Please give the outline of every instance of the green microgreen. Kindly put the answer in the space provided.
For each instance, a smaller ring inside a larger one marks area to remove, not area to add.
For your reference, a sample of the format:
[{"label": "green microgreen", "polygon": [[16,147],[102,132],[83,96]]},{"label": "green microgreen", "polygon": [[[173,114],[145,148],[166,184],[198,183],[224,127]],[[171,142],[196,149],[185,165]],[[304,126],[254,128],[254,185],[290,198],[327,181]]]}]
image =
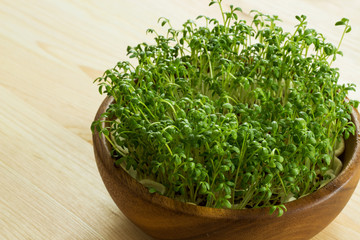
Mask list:
[{"label": "green microgreen", "polygon": [[[135,170],[137,180],[150,179],[165,187],[163,195],[202,206],[240,209],[247,208],[270,207],[271,214],[277,210],[281,216],[287,208],[283,204],[291,199],[297,199],[316,191],[328,177],[335,158],[334,153],[335,146],[342,136],[347,138],[356,131],[350,115],[353,106],[357,107],[359,102],[346,100],[347,93],[354,90],[354,85],[339,84],[339,70],[330,66],[337,56],[343,54],[339,49],[345,34],[351,30],[348,19],[343,19],[335,24],[345,28],[337,47],[327,42],[322,34],[307,26],[306,15],[296,16],[297,24],[293,32],[286,32],[279,24],[280,18],[253,11],[253,21],[249,24],[240,18],[241,9],[231,6],[229,12],[224,12],[221,0],[213,1],[209,5],[218,4],[222,15],[222,21],[201,15],[195,21],[187,20],[180,30],[173,29],[168,19],[160,18],[159,23],[168,29],[166,35],[160,35],[152,28],[146,32],[154,34],[155,44],[141,43],[127,49],[128,56],[137,60],[136,66],[124,60],[95,80],[99,85],[99,92],[112,96],[115,100],[103,115],[108,123],[106,128],[101,128],[101,120],[93,122],[92,129],[104,134],[113,147],[112,151],[116,165]],[[150,186],[150,192],[160,192]]]}]

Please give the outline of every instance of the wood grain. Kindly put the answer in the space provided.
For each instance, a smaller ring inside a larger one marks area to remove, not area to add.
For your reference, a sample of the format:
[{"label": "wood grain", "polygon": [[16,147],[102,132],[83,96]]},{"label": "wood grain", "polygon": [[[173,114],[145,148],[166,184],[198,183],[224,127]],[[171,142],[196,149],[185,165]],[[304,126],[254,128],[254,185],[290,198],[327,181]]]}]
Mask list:
[{"label": "wood grain", "polygon": [[[1,0],[0,5],[0,207],[0,239],[124,239],[134,240],[151,239],[131,223],[118,209],[106,191],[97,170],[92,148],[90,124],[104,96],[99,95],[93,80],[108,68],[113,67],[117,61],[126,59],[125,52],[127,46],[150,40],[152,36],[144,34],[147,28],[161,29],[157,24],[157,19],[162,16],[170,18],[174,26],[179,26],[187,19],[201,14],[220,17],[216,7],[207,8],[208,0],[193,1],[189,0],[145,0],[63,1],[41,0],[36,1],[14,0]],[[360,50],[358,46],[360,39],[360,1],[354,0],[343,1],[329,0],[280,0],[266,1],[224,0],[225,5],[234,4],[243,8],[245,19],[250,9],[258,9],[270,14],[276,14],[283,18],[283,27],[292,30],[295,23],[294,14],[307,14],[310,27],[318,29],[332,42],[338,43],[340,30],[332,25],[343,16],[350,19],[353,30],[345,39],[342,48],[344,55],[336,64],[340,69],[342,82],[358,83],[357,93],[351,93],[350,98],[359,100]],[[355,240],[360,238],[360,187],[358,186],[349,203],[335,221],[312,239],[318,240],[337,239]]]}]

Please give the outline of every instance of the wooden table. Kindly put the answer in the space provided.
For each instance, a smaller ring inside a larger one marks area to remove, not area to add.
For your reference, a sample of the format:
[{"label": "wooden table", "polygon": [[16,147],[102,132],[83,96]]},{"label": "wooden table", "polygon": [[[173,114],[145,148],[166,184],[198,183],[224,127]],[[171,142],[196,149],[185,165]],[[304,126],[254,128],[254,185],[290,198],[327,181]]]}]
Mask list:
[{"label": "wooden table", "polygon": [[[159,0],[155,1],[107,0],[103,1],[1,0],[0,5],[0,207],[0,239],[118,239],[127,240],[150,239],[122,215],[109,196],[98,173],[93,154],[90,125],[97,109],[104,97],[99,95],[93,80],[120,60],[124,60],[127,46],[151,40],[152,36],[144,34],[147,28],[161,29],[156,20],[162,16],[170,18],[175,27],[180,26],[186,20],[202,14],[219,17],[218,7],[208,7],[209,0]],[[248,14],[251,9],[257,9],[266,13],[280,15],[284,28],[290,31],[296,23],[294,15],[307,14],[310,27],[324,33],[328,40],[337,44],[343,30],[333,25],[343,17],[350,18],[353,31],[345,37],[342,47],[344,54],[336,63],[341,73],[341,82],[358,83],[358,93],[349,94],[351,98],[360,100],[360,46],[360,0],[341,1],[331,0],[278,0],[266,1],[224,0],[226,7],[231,3],[243,8],[245,18],[250,19]],[[360,189],[359,186],[347,206],[334,222],[314,238],[318,240],[340,239],[349,240],[360,239]]]}]

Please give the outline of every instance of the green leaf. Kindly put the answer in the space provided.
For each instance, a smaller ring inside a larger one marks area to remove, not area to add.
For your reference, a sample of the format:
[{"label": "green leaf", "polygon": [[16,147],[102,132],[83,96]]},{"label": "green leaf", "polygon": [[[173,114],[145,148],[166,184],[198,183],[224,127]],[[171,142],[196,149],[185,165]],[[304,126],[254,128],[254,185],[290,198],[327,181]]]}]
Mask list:
[{"label": "green leaf", "polygon": [[243,12],[243,10],[239,7],[237,7],[233,10],[236,11]]},{"label": "green leaf", "polygon": [[211,1],[209,4],[209,6],[211,6],[217,2],[215,1]]},{"label": "green leaf", "polygon": [[[229,200],[225,200],[224,199],[223,204],[225,208],[229,208],[229,210],[232,206],[232,205]],[[230,197],[231,199],[231,196]]]},{"label": "green leaf", "polygon": [[105,135],[105,136],[109,136],[109,132],[108,129],[104,128],[102,130],[101,128],[101,133]]},{"label": "green leaf", "polygon": [[149,190],[150,193],[156,193],[158,191],[154,188],[150,187]]},{"label": "green leaf", "polygon": [[269,163],[269,167],[272,168],[276,168],[276,163],[274,161],[270,161]]},{"label": "green leaf", "polygon": [[269,214],[270,212],[270,216],[271,215],[276,211],[277,207],[278,206],[271,206],[270,209]]},{"label": "green leaf", "polygon": [[273,174],[269,173],[271,174],[267,174],[264,180],[264,182],[265,184],[270,182],[273,178]]},{"label": "green leaf", "polygon": [[331,163],[331,159],[330,155],[326,154],[325,153],[322,157],[326,164],[327,165],[329,166]]},{"label": "green leaf", "polygon": [[352,26],[347,26],[346,30],[344,31],[347,33],[348,33],[352,30],[351,27]]},{"label": "green leaf", "polygon": [[235,152],[239,154],[240,154],[240,149],[238,147],[234,146],[231,148],[234,152]]},{"label": "green leaf", "polygon": [[300,172],[301,171],[297,168],[292,168],[290,171],[291,175],[293,176],[297,176]]},{"label": "green leaf", "polygon": [[222,107],[225,109],[229,109],[227,110],[231,111],[233,110],[233,106],[229,103],[225,103],[225,105],[224,103]]},{"label": "green leaf", "polygon": [[280,172],[284,171],[283,165],[279,162],[275,162],[277,168]]},{"label": "green leaf", "polygon": [[226,172],[228,172],[230,170],[229,166],[225,165],[223,165],[220,167],[221,171]]},{"label": "green leaf", "polygon": [[281,217],[282,216],[284,212],[282,208],[278,208],[278,217]]},{"label": "green leaf", "polygon": [[346,23],[341,20],[341,21],[336,22],[335,25],[336,26],[346,25]]}]

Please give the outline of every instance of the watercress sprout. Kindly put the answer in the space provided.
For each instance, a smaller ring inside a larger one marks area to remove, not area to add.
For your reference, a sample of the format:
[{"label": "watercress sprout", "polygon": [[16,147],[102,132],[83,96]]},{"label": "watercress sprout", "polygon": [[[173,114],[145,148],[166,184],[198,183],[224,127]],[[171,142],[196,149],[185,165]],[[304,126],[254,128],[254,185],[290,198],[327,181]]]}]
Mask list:
[{"label": "watercress sprout", "polygon": [[[115,164],[136,172],[135,177],[149,187],[150,192],[156,192],[178,200],[208,207],[240,209],[244,208],[269,207],[271,213],[277,211],[280,217],[286,210],[284,203],[307,195],[321,187],[333,178],[342,166],[335,153],[336,148],[342,140],[356,131],[351,119],[351,107],[358,107],[358,101],[346,101],[347,92],[354,90],[354,85],[339,84],[339,70],[330,66],[337,56],[343,54],[339,49],[345,34],[351,31],[348,19],[344,18],[334,25],[345,26],[338,47],[327,42],[322,34],[308,27],[306,16],[295,16],[298,23],[292,33],[285,32],[279,24],[280,18],[252,10],[253,19],[250,24],[240,18],[241,8],[231,6],[229,12],[224,11],[221,0],[212,0],[209,5],[218,4],[222,15],[222,21],[201,15],[195,21],[187,20],[180,30],[173,29],[168,18],[159,18],[162,27],[167,27],[167,33],[164,37],[151,28],[146,32],[154,34],[155,44],[141,43],[127,49],[128,56],[137,60],[137,66],[124,60],[95,80],[99,85],[99,92],[113,97],[114,101],[103,115],[106,120],[93,121],[92,128],[105,136],[111,144]],[[198,25],[197,21],[205,21],[205,25]],[[106,121],[106,127],[102,128],[101,122]]]}]

